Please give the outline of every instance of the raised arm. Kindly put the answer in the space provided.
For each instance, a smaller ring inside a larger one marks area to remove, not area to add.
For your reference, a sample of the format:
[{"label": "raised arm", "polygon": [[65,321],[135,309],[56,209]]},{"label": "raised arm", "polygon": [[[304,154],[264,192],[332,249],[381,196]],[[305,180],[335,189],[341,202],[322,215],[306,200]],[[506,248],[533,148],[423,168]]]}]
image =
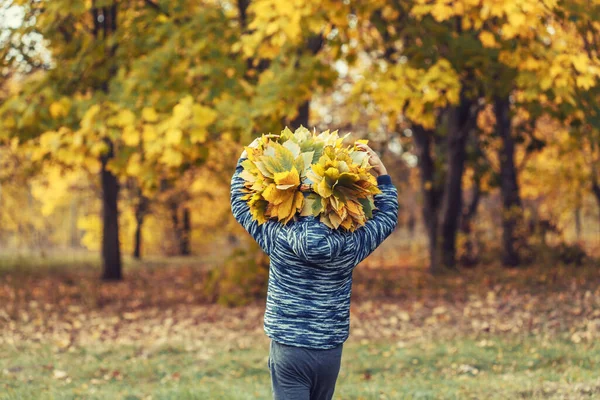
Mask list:
[{"label": "raised arm", "polygon": [[377,209],[373,211],[373,218],[367,221],[365,225],[357,229],[350,237],[353,242],[356,256],[355,260],[355,264],[359,263],[372,253],[394,230],[398,221],[398,196],[396,187],[392,184],[390,176],[386,174],[377,177],[378,186],[382,193],[374,196],[374,202]]},{"label": "raised arm", "polygon": [[398,210],[399,206],[397,189],[392,182],[383,163],[374,151],[366,145],[362,144],[356,145],[369,154],[369,162],[373,167],[373,171],[378,175],[377,180],[378,186],[382,193],[374,196],[374,201],[376,209],[373,212],[373,218],[367,221],[365,225],[357,229],[350,237],[353,242],[356,256],[354,264],[358,264],[374,251],[394,230],[398,222]]},{"label": "raised arm", "polygon": [[243,170],[241,164],[246,158],[244,153],[238,161],[233,175],[231,181],[231,186],[230,197],[232,213],[235,218],[250,234],[268,256],[271,253],[282,225],[276,221],[270,220],[260,225],[253,219],[248,205],[246,201],[242,199],[244,194],[241,190],[244,185],[244,179],[239,175]]}]

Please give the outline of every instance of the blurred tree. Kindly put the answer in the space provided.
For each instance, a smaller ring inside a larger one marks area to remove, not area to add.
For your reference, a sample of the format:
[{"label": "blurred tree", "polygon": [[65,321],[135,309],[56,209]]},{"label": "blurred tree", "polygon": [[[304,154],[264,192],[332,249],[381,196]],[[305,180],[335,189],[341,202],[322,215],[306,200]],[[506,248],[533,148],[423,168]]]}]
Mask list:
[{"label": "blurred tree", "polygon": [[[430,239],[430,269],[436,273],[441,265],[454,267],[456,232],[462,208],[462,176],[464,169],[466,139],[475,126],[477,115],[483,104],[493,104],[496,115],[496,133],[501,142],[498,156],[501,161],[500,186],[503,199],[503,222],[504,264],[517,265],[519,261],[516,248],[515,229],[521,218],[521,205],[514,159],[515,140],[522,141],[522,134],[514,130],[512,114],[519,108],[531,109],[532,120],[565,102],[573,105],[577,91],[595,86],[600,71],[597,58],[583,55],[583,41],[575,29],[572,19],[566,18],[555,3],[542,1],[469,1],[453,4],[443,0],[429,2],[418,1],[401,3],[382,1],[371,3],[365,28],[367,49],[376,60],[368,80],[357,86],[357,94],[369,93],[369,100],[376,103],[381,113],[390,116],[390,122],[404,117],[413,130],[420,166],[424,199],[424,215]],[[539,141],[532,140],[531,152],[539,149]],[[436,173],[438,165],[442,170]]]},{"label": "blurred tree", "polygon": [[[584,160],[583,169],[587,176],[588,184],[600,210],[600,86],[583,77],[578,79],[578,91],[573,101],[562,103],[557,113],[558,118],[567,122],[570,127],[572,136],[578,144],[578,149],[582,154]],[[578,70],[584,70],[589,67],[581,60],[589,59],[598,62],[600,54],[600,2],[587,0],[572,0],[561,3],[561,12],[562,17],[572,21],[577,32],[581,38],[583,51],[574,62]]]},{"label": "blurred tree", "polygon": [[[52,2],[24,2],[25,22],[19,27],[11,30],[9,42],[20,43],[35,39],[46,46],[31,55],[28,48],[8,54],[4,61],[14,70],[32,70],[44,56],[50,60],[43,65],[44,73],[31,75],[22,89],[1,106],[3,135],[24,140],[38,138],[29,143],[34,160],[60,163],[67,168],[84,168],[101,174],[103,190],[103,239],[104,279],[122,279],[117,206],[120,183],[132,177],[146,198],[157,191],[160,180],[177,178],[183,170],[202,164],[209,150],[205,144],[218,134],[208,128],[217,120],[216,107],[223,105],[222,91],[229,97],[237,90],[243,94],[246,88],[234,78],[243,74],[246,65],[230,56],[230,48],[240,33],[229,28],[229,18],[221,7],[184,2],[170,2],[167,9],[154,2],[92,2],[84,4],[56,1]],[[137,213],[140,221],[145,213]]]},{"label": "blurred tree", "polygon": [[[103,185],[105,278],[121,277],[117,200],[132,206],[134,255],[140,256],[144,220],[152,210],[171,210],[166,219],[171,220],[179,252],[188,253],[196,216],[204,212],[199,200],[209,185],[204,181],[191,192],[194,177],[208,172],[223,179],[235,158],[236,142],[248,143],[254,134],[280,130],[282,124],[308,124],[310,105],[351,69],[354,87],[353,108],[343,115],[359,114],[371,119],[360,127],[389,136],[375,140],[384,150],[396,142],[406,149],[414,145],[419,162],[424,218],[428,232],[432,273],[456,265],[457,230],[472,223],[483,186],[498,185],[503,199],[504,263],[518,265],[519,231],[524,215],[519,173],[546,140],[537,123],[548,116],[569,127],[572,141],[554,141],[556,148],[576,148],[585,160],[585,177],[592,192],[600,195],[598,93],[599,60],[597,52],[598,4],[586,0],[552,1],[435,0],[351,2],[304,0],[293,3],[272,0],[202,1],[178,0],[66,2],[68,1],[14,1],[24,12],[24,23],[8,29],[0,50],[2,78],[16,84],[9,90],[3,84],[0,111],[0,141],[31,156],[30,173],[50,164],[99,176]],[[350,91],[346,81],[332,96],[332,106],[341,106]],[[473,181],[471,201],[465,205],[463,190],[466,169]],[[323,123],[351,124],[320,113]],[[477,125],[477,119],[485,112],[489,131]],[[395,152],[407,160],[407,152]]]},{"label": "blurred tree", "polygon": [[263,114],[267,113],[282,125],[297,127],[301,125],[308,126],[309,122],[310,101],[313,95],[321,89],[331,87],[336,77],[336,73],[331,64],[339,58],[339,49],[348,37],[350,5],[334,1],[303,0],[295,3],[288,3],[275,0],[244,0],[238,2],[241,18],[245,25],[246,29],[241,41],[235,48],[240,50],[259,76],[254,103],[257,112]]}]

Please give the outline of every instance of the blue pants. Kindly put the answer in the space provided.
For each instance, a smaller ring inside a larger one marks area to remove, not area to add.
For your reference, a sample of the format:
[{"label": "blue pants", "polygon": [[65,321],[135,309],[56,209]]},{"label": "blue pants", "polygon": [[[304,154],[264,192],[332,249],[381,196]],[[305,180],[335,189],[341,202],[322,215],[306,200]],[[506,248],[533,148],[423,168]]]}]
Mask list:
[{"label": "blue pants", "polygon": [[343,343],[334,349],[322,350],[284,345],[271,339],[269,359],[268,364],[271,377],[274,400],[330,400],[333,396],[340,367]]}]

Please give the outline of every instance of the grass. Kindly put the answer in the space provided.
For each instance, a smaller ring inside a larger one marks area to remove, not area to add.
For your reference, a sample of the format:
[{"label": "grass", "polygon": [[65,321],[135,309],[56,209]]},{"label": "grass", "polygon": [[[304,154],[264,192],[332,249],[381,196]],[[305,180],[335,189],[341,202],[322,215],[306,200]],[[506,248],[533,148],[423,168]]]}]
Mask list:
[{"label": "grass", "polygon": [[[196,259],[125,261],[125,282],[103,283],[98,281],[99,261],[84,253],[67,259],[56,256],[37,258],[12,256],[0,258],[0,399],[271,399],[267,362],[268,340],[261,330],[264,299],[242,308],[231,309],[205,303],[201,272],[206,267]],[[353,291],[353,332],[345,347],[335,399],[600,399],[600,296],[598,260],[580,267],[540,263],[513,271],[494,264],[434,277],[419,268],[380,263],[362,265],[356,270]]]},{"label": "grass", "polygon": [[[461,338],[452,340],[417,343],[409,347],[401,343],[358,343],[351,340],[345,345],[342,366],[335,397],[339,399],[421,399],[598,398],[600,394],[598,371],[600,367],[600,343],[575,344],[567,340],[544,341],[532,336],[517,338],[489,338],[479,341]],[[210,356],[200,348],[189,348],[182,344],[165,344],[157,347],[131,346],[113,346],[76,347],[64,352],[57,352],[49,345],[43,343],[0,347],[0,399],[270,399],[270,384],[267,366],[268,343],[266,339],[251,348],[234,348],[227,351],[219,351],[226,343],[212,343],[211,347],[219,356]]]}]

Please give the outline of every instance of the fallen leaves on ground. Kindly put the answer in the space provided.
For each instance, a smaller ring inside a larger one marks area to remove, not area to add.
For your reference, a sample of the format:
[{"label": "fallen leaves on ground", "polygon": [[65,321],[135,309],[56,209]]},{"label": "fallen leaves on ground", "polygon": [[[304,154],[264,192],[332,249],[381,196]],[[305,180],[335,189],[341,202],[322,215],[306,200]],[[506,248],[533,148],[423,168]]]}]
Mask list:
[{"label": "fallen leaves on ground", "polygon": [[[356,270],[351,311],[351,339],[367,342],[382,339],[395,341],[400,346],[426,339],[464,335],[485,340],[486,335],[534,334],[549,337],[558,334],[568,335],[574,344],[584,343],[600,338],[600,270],[559,268],[547,271],[539,267],[514,272],[495,267],[453,275],[433,277],[422,270],[364,265]],[[263,336],[264,299],[246,307],[231,308],[205,303],[202,291],[202,274],[189,265],[144,270],[140,268],[127,274],[125,282],[101,283],[94,274],[81,271],[48,275],[4,275],[0,287],[0,344],[18,345],[24,342],[51,342],[57,351],[67,351],[74,346],[84,346],[99,342],[126,344],[141,343],[158,345],[180,340],[193,348],[201,348],[203,344],[215,340],[232,344],[230,348],[249,348],[257,338]],[[209,348],[205,357],[213,356]]]}]

